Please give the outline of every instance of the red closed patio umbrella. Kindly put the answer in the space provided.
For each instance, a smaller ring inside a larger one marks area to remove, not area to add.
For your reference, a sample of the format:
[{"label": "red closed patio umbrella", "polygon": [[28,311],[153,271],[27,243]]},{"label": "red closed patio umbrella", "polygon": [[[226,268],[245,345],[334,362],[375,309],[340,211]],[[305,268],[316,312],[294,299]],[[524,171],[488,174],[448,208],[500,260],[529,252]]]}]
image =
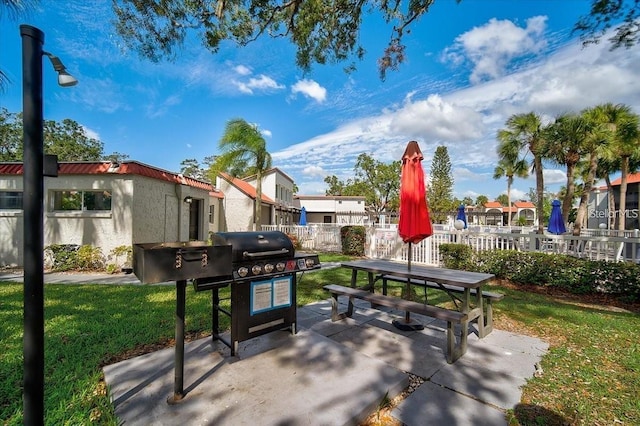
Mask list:
[{"label": "red closed patio umbrella", "polygon": [[[404,243],[409,243],[408,252],[408,270],[411,270],[412,250],[411,244],[419,242],[433,234],[426,198],[425,177],[422,165],[423,156],[417,141],[409,141],[402,158],[399,216],[398,232]],[[393,323],[398,329],[411,330],[423,329],[422,325],[411,320],[410,313],[406,312],[404,321],[394,321]],[[411,285],[407,281],[407,297],[411,300]]]},{"label": "red closed patio umbrella", "polygon": [[403,241],[410,244],[419,242],[433,234],[432,226],[430,221],[426,199],[426,193],[424,179],[424,172],[422,166],[423,155],[416,141],[410,141],[407,146],[402,158],[399,217],[398,232]]}]

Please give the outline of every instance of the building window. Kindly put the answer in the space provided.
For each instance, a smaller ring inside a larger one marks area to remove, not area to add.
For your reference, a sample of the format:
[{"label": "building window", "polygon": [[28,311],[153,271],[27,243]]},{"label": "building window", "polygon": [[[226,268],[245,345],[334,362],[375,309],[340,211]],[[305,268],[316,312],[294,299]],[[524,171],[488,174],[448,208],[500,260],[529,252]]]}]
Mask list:
[{"label": "building window", "polygon": [[209,208],[209,223],[213,224],[215,222],[214,219],[215,207],[214,205],[210,205]]},{"label": "building window", "polygon": [[4,191],[0,191],[0,209],[5,210],[14,210],[14,209],[18,210],[23,208],[23,192]]},{"label": "building window", "polygon": [[111,211],[112,194],[108,191],[78,191],[73,190],[69,191],[53,191],[53,211]]}]

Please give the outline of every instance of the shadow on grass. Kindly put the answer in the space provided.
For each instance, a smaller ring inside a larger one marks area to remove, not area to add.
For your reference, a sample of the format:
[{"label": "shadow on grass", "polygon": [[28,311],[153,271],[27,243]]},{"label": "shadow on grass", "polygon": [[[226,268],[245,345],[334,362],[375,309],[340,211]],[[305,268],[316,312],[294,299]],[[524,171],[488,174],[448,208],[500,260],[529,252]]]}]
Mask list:
[{"label": "shadow on grass", "polygon": [[559,426],[566,426],[572,424],[568,419],[557,413],[537,405],[525,404],[517,404],[513,411],[514,420],[517,420],[518,424],[523,426],[532,425]]}]

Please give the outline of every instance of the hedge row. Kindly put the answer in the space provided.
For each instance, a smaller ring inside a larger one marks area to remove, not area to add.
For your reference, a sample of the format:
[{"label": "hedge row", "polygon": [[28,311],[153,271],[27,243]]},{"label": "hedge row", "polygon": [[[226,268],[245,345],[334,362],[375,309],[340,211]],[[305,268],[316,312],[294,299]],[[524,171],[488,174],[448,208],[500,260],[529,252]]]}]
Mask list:
[{"label": "hedge row", "polygon": [[628,262],[609,262],[601,260],[591,260],[578,258],[566,255],[535,252],[522,252],[510,250],[497,250],[474,252],[469,246],[458,244],[442,244],[439,249],[444,266],[448,268],[490,273],[494,274],[497,278],[506,279],[517,284],[528,284],[557,287],[575,294],[607,294],[627,302],[640,302],[640,265]]}]

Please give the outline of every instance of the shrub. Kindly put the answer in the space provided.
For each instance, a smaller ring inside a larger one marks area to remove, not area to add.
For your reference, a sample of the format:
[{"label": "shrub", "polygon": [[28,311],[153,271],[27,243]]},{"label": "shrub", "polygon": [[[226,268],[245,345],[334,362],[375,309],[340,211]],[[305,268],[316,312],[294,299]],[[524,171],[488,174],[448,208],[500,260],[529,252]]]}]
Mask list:
[{"label": "shrub", "polygon": [[[131,246],[124,245],[120,245],[112,249],[110,253],[112,258],[114,258],[114,262],[117,267],[131,267],[132,263],[132,256],[133,250]],[[124,257],[124,260],[121,260],[121,257]]]},{"label": "shrub", "polygon": [[286,233],[287,237],[291,240],[293,246],[296,251],[302,249],[302,244],[299,240],[297,236],[297,235]]},{"label": "shrub", "polygon": [[51,259],[51,270],[55,272],[61,272],[73,270],[87,271],[98,270],[103,270],[104,266],[104,258],[100,248],[87,245],[80,246],[71,244],[56,244],[45,247],[45,252]]},{"label": "shrub", "polygon": [[364,249],[366,240],[365,227],[363,226],[345,226],[340,229],[342,249],[342,254],[356,256],[364,256]]},{"label": "shrub", "polygon": [[104,257],[99,247],[95,247],[88,245],[83,245],[79,247],[76,253],[77,260],[76,269],[82,271],[93,271],[104,270]]},{"label": "shrub", "polygon": [[442,262],[446,268],[455,269],[466,270],[471,268],[473,264],[473,251],[469,245],[449,243],[440,245],[439,250]]},{"label": "shrub", "polygon": [[640,302],[640,265],[627,262],[609,262],[601,260],[597,261],[577,258],[568,255],[533,252],[521,252],[509,250],[503,250],[483,251],[474,253],[469,262],[464,262],[454,256],[462,256],[463,250],[449,248],[455,244],[446,244],[440,247],[445,247],[443,257],[445,267],[455,267],[449,265],[455,265],[457,269],[474,270],[480,272],[491,273],[502,279],[507,279],[517,284],[529,284],[556,287],[575,294],[587,294],[606,293],[628,302]]},{"label": "shrub", "polygon": [[76,264],[77,252],[79,246],[74,244],[53,244],[45,247],[45,256],[51,257],[51,270],[58,272],[62,272],[74,269]]}]

